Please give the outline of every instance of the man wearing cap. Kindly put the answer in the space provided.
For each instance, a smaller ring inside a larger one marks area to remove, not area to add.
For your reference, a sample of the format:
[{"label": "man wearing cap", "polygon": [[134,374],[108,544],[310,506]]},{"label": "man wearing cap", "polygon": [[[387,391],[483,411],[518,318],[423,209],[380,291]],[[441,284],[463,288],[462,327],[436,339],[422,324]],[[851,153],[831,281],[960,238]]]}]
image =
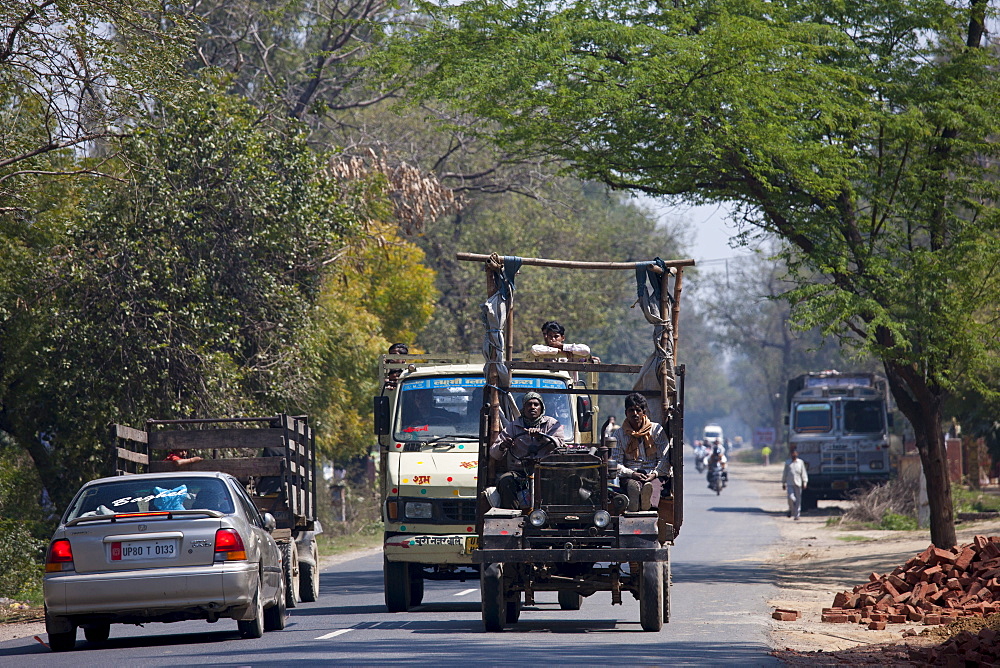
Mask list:
[{"label": "man wearing cap", "polygon": [[[565,438],[562,424],[556,419],[544,414],[545,407],[541,395],[536,392],[527,392],[522,400],[521,417],[514,420],[499,433],[490,449],[491,459],[498,460],[506,456],[508,471],[500,476],[497,481],[497,488],[501,498],[501,506],[505,508],[518,508],[517,496],[519,491],[527,488],[527,477],[522,460],[529,456],[539,458],[552,454],[556,447],[562,447]],[[542,436],[550,436],[551,440]]]}]

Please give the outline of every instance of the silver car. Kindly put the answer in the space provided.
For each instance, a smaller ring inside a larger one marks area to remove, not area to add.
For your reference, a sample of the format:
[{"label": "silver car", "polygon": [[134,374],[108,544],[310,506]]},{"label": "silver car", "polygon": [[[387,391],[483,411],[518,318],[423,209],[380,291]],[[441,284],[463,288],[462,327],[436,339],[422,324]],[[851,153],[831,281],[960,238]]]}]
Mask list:
[{"label": "silver car", "polygon": [[285,627],[286,605],[280,551],[271,534],[276,524],[272,515],[260,513],[237,479],[217,471],[132,475],[101,479],[86,483],[74,497],[52,539],[46,557],[44,595],[49,646],[54,652],[73,649],[80,626],[89,642],[106,641],[113,623],[169,622],[199,619],[215,622],[222,618],[235,619],[244,638],[258,638],[267,630],[279,630]]}]

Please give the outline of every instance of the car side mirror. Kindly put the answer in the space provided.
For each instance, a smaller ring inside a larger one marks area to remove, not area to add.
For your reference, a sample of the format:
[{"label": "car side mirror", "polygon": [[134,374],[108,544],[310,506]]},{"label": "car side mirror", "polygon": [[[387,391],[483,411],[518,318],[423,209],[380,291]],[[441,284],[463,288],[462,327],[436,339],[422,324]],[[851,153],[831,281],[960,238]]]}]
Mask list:
[{"label": "car side mirror", "polygon": [[593,430],[593,412],[590,396],[577,396],[577,414],[579,427],[580,431],[585,432]]},{"label": "car side mirror", "polygon": [[389,397],[381,395],[373,397],[374,433],[378,436],[390,434],[389,425]]},{"label": "car side mirror", "polygon": [[265,512],[262,516],[264,529],[270,533],[274,531],[277,527],[276,519],[269,513]]}]

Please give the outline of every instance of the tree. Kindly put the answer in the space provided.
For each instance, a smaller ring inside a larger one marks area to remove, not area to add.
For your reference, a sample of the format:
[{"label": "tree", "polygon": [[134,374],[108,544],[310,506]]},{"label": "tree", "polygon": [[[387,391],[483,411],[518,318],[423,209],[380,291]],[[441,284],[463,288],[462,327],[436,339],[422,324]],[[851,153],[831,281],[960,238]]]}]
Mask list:
[{"label": "tree", "polygon": [[982,368],[995,365],[995,300],[999,275],[996,160],[1000,95],[994,54],[983,48],[985,1],[975,0],[964,10],[941,1],[838,3],[756,3],[751,0],[706,0],[672,5],[591,0],[546,4],[482,0],[452,6],[422,5],[433,21],[419,37],[402,43],[387,60],[399,70],[420,73],[415,90],[488,120],[482,131],[504,150],[533,155],[543,151],[567,160],[576,174],[622,188],[695,203],[731,201],[743,229],[777,233],[790,244],[789,267],[803,266],[807,280],[793,295],[796,318],[827,333],[853,337],[882,363],[898,407],[913,425],[931,500],[931,540],[940,548],[953,545],[955,535],[942,432],[942,406],[960,377],[982,377]]},{"label": "tree", "polygon": [[[199,97],[164,108],[156,124],[140,128],[124,144],[120,174],[134,176],[128,185],[106,180],[90,184],[76,218],[53,240],[30,271],[12,273],[17,298],[8,317],[0,323],[0,428],[30,455],[46,488],[58,504],[65,503],[81,481],[104,471],[107,423],[114,421],[137,424],[148,418],[287,412],[314,405],[324,362],[353,354],[338,330],[318,332],[330,322],[316,306],[328,287],[332,264],[361,232],[368,212],[349,196],[329,171],[327,157],[310,151],[298,124],[283,116],[265,116],[245,103],[214,92],[208,84]],[[371,189],[365,206],[378,211],[378,190]],[[324,398],[329,404],[354,399],[344,394]]]},{"label": "tree", "polygon": [[[53,0],[31,0],[0,3],[0,147],[0,216],[11,215],[29,221],[34,213],[30,202],[41,180],[69,175],[104,174],[104,161],[115,151],[119,141],[149,104],[182,91],[186,80],[181,67],[192,41],[191,24],[184,15],[163,9],[157,0],[123,0],[68,2]],[[88,152],[93,160],[82,162],[66,161],[67,148],[81,156]],[[51,154],[62,152],[62,158],[53,162]]]}]

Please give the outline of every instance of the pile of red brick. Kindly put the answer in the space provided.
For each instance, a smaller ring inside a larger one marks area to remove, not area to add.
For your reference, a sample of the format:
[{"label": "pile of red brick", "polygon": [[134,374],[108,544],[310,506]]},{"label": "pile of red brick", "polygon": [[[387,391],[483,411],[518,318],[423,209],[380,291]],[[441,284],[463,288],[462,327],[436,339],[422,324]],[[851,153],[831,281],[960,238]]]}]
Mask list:
[{"label": "pile of red brick", "polygon": [[1000,661],[1000,633],[990,628],[984,628],[976,634],[967,631],[963,631],[954,636],[940,646],[925,650],[912,651],[910,659],[932,665],[949,665],[964,666],[968,665],[985,666],[993,665]]},{"label": "pile of red brick", "polygon": [[980,616],[1000,611],[1000,536],[976,536],[972,543],[948,550],[931,546],[886,575],[871,574],[869,583],[854,587],[853,591],[837,594],[831,607],[822,609],[822,621],[836,623],[863,623],[874,629],[884,629],[887,623],[921,622],[926,625],[948,623],[960,617],[974,615]]}]

